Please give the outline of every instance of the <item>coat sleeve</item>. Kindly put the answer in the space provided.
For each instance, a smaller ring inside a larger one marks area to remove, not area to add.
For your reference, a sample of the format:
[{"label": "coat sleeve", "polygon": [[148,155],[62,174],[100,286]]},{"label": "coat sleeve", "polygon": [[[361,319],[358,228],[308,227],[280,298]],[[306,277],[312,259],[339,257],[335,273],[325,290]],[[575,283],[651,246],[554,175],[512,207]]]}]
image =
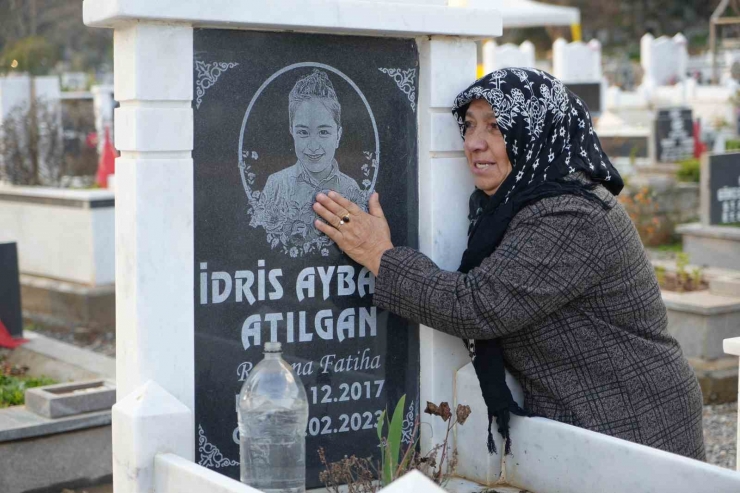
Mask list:
[{"label": "coat sleeve", "polygon": [[608,228],[603,215],[576,210],[543,211],[518,221],[516,217],[496,251],[478,267],[466,274],[441,270],[426,255],[407,247],[392,248],[383,255],[375,285],[374,302],[378,307],[446,333],[464,338],[491,339],[508,335],[540,321],[590,290],[600,282],[606,269],[602,246],[608,239]]}]

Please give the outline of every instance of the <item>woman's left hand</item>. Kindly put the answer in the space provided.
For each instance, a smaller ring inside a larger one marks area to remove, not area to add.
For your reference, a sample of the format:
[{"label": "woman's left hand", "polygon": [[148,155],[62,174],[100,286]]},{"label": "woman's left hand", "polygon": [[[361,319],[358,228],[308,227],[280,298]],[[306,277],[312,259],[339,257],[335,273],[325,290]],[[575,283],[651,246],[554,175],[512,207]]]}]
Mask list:
[{"label": "woman's left hand", "polygon": [[317,195],[317,202],[313,204],[314,211],[329,224],[316,220],[315,227],[333,240],[341,250],[377,276],[382,255],[387,250],[393,248],[390,235],[390,230],[379,202],[377,191],[371,195],[368,206],[369,214],[365,212],[355,204],[334,191],[330,191],[328,196],[322,193]]}]

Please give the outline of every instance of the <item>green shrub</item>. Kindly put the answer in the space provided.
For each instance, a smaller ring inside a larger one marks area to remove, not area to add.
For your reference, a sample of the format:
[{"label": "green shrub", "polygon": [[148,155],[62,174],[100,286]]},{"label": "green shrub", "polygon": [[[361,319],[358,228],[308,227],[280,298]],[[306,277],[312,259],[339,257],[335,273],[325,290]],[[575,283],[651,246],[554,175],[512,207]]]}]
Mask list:
[{"label": "green shrub", "polygon": [[0,408],[24,404],[25,394],[25,390],[30,388],[54,384],[55,381],[47,377],[33,377],[6,375],[0,374]]},{"label": "green shrub", "polygon": [[725,144],[725,147],[726,151],[735,151],[740,150],[740,139],[728,139]]},{"label": "green shrub", "polygon": [[677,172],[677,177],[680,182],[693,182],[698,183],[700,180],[700,160],[696,158],[692,158],[679,162],[679,168]]}]

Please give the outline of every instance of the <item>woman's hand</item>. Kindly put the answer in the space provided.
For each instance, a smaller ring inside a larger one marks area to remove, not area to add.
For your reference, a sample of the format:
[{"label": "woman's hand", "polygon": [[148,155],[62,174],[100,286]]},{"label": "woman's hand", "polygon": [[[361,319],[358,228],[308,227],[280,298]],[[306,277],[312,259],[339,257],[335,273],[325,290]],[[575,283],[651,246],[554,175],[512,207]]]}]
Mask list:
[{"label": "woman's hand", "polygon": [[328,195],[318,194],[317,201],[313,206],[316,213],[329,224],[316,220],[315,225],[317,229],[324,233],[336,243],[341,250],[377,276],[382,255],[387,250],[393,248],[390,236],[390,230],[380,205],[377,192],[372,194],[369,200],[369,214],[365,212],[359,207],[336,192],[330,191]]}]

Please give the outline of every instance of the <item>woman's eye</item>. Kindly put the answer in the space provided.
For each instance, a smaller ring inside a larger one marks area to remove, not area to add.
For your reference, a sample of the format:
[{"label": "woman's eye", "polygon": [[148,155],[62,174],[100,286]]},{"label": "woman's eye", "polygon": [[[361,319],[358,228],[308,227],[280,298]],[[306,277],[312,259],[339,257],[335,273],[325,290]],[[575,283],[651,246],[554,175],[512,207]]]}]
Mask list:
[{"label": "woman's eye", "polygon": [[497,123],[491,123],[490,125],[489,123],[489,128],[493,131],[498,131],[499,129],[499,127]]},{"label": "woman's eye", "polygon": [[329,136],[330,134],[330,132],[326,130],[320,130],[319,135],[323,137]]},{"label": "woman's eye", "polygon": [[308,131],[304,130],[299,130],[296,132],[298,136],[304,137],[308,136]]},{"label": "woman's eye", "polygon": [[473,123],[469,121],[465,121],[463,125],[463,128],[465,134],[469,129],[470,129],[473,127]]}]

